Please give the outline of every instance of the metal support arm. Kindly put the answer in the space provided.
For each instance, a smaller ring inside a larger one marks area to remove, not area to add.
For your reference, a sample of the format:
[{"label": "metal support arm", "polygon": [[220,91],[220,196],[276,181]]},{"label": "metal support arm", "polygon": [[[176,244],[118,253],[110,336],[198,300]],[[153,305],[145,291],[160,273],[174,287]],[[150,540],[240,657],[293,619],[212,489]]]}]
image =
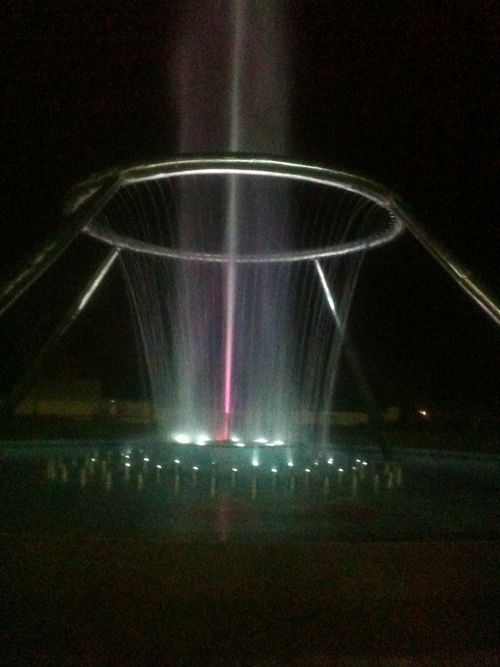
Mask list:
[{"label": "metal support arm", "polygon": [[4,403],[1,410],[2,416],[9,416],[13,414],[16,408],[30,390],[43,369],[47,359],[65,333],[78,316],[84,309],[100,284],[108,273],[111,267],[120,253],[120,249],[113,249],[99,266],[66,313],[42,347],[36,357]]},{"label": "metal support arm", "polygon": [[94,188],[87,191],[86,196],[80,195],[80,201],[85,200],[70,213],[56,235],[43,245],[16,273],[13,278],[0,288],[0,316],[4,314],[30,286],[36,282],[64,252],[82,231],[86,224],[100,211],[116,192],[120,186],[120,176],[114,172],[107,175]]},{"label": "metal support arm", "polygon": [[451,277],[482,309],[496,324],[500,326],[500,307],[497,300],[475,281],[466,269],[450,255],[450,253],[440,246],[406,209],[404,205],[398,198],[394,197],[393,207],[397,210],[398,215],[407,229],[422,245],[429,253],[447,272]]}]

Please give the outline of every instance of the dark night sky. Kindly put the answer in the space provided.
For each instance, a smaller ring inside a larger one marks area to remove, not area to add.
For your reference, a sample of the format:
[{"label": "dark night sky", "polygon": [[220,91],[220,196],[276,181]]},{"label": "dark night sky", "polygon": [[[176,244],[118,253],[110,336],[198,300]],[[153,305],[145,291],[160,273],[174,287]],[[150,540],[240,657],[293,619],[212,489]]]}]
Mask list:
[{"label": "dark night sky", "polygon": [[[496,3],[480,0],[473,2],[376,2],[303,0],[291,3],[293,93],[292,126],[294,157],[359,171],[390,186],[409,202],[423,223],[468,266],[482,282],[498,292],[499,247],[498,124],[500,109],[496,62],[499,56],[500,16]],[[114,164],[169,157],[176,149],[172,94],[167,87],[168,54],[177,32],[174,3],[134,0],[99,2],[8,2],[7,39],[3,54],[7,76],[1,110],[4,204],[1,231],[1,278],[10,276],[19,260],[57,227],[60,203],[65,191],[78,180]],[[496,403],[499,397],[498,364],[499,336],[493,324],[462,296],[439,267],[434,267],[416,243],[405,239],[369,258],[350,326],[372,386],[382,402],[461,401]],[[75,374],[99,374],[106,367],[107,392],[133,394],[131,350],[127,308],[108,310],[121,285],[109,285],[60,355]],[[55,315],[79,284],[74,265],[89,269],[95,256],[78,247],[62,268],[63,290],[50,283],[33,298],[39,309],[24,300],[2,327],[3,385],[7,386],[49,329]],[[95,351],[77,351],[84,336],[92,332]]]}]

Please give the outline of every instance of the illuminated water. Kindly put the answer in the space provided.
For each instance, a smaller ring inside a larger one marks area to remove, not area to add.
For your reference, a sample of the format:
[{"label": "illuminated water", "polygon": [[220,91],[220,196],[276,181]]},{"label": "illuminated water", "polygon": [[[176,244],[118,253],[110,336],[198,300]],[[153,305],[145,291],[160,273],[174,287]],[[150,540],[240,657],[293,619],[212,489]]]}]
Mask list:
[{"label": "illuminated water", "polygon": [[[362,237],[366,228],[378,227],[380,213],[373,204],[350,192],[253,176],[219,174],[171,178],[167,181],[150,181],[122,188],[102,213],[100,222],[134,238],[184,250],[224,253],[229,261],[222,264],[152,258],[123,252],[120,259],[127,283],[144,369],[144,393],[151,396],[162,437],[170,438],[177,432],[223,440],[236,436],[249,440],[259,437],[287,442],[308,439],[328,447],[334,392],[351,304],[364,253],[322,261],[291,264],[238,264],[234,258],[243,253],[257,254],[326,246]],[[284,3],[272,2],[259,5],[243,0],[222,3],[215,17],[209,5],[186,3],[179,15],[179,35],[168,65],[178,116],[179,153],[238,152],[289,154],[289,48]],[[358,361],[351,344],[349,359],[360,393],[360,403],[365,410],[371,399]]]}]

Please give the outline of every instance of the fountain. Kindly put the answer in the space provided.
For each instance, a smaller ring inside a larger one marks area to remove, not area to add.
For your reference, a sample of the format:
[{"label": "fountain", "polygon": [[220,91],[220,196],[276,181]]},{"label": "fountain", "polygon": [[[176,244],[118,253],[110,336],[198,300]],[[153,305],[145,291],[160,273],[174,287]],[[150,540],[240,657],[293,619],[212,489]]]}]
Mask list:
[{"label": "fountain", "polygon": [[[227,20],[213,21],[207,7],[194,13],[187,6],[183,28],[171,65],[172,86],[178,91],[179,149],[182,155],[168,161],[112,170],[76,186],[66,202],[66,221],[57,237],[44,246],[4,289],[0,298],[1,314],[59,257],[80,233],[109,246],[109,252],[2,409],[10,413],[32,384],[54,346],[85,307],[114,264],[121,264],[135,313],[141,348],[162,440],[229,447],[292,444],[307,439],[326,450],[329,443],[329,420],[340,353],[344,350],[376,424],[378,413],[346,330],[350,305],[365,252],[387,243],[407,229],[494,320],[500,322],[499,307],[447,253],[438,247],[392,192],[370,180],[352,174],[277,157],[264,157],[261,153],[287,154],[288,78],[284,14],[278,3],[258,8],[242,0],[224,6]],[[221,54],[228,54],[226,69],[220,70]],[[213,25],[217,40],[206,25]],[[320,201],[327,203],[320,216]]]},{"label": "fountain", "polygon": [[[392,460],[383,440],[376,440],[380,418],[349,332],[349,314],[364,257],[409,231],[498,325],[500,308],[424,230],[393,192],[369,179],[288,158],[286,68],[268,66],[283,62],[282,41],[271,36],[283,28],[283,18],[273,2],[236,1],[216,6],[234,8],[223,28],[213,14],[213,3],[197,3],[199,14],[186,10],[192,30],[183,32],[171,72],[179,103],[179,153],[169,160],[107,171],[78,185],[67,198],[63,226],[0,291],[0,315],[10,308],[81,235],[103,249],[101,261],[2,408],[10,415],[44,370],[57,345],[115,269],[120,267],[131,304],[158,428],[156,436],[95,439],[2,442],[2,573],[4,648],[8,663],[54,662],[160,664],[166,660],[181,664],[211,663],[365,664],[388,660],[415,665],[421,651],[425,662],[460,664],[445,648],[492,646],[497,636],[497,592],[499,456],[491,454],[400,449]],[[330,441],[330,413],[340,355],[346,358],[372,419],[371,444],[352,448]],[[227,72],[217,66],[219,43],[229,55]],[[467,664],[485,664],[484,653],[465,656]],[[248,70],[249,51],[258,65]],[[251,16],[256,5],[263,15]]]}]

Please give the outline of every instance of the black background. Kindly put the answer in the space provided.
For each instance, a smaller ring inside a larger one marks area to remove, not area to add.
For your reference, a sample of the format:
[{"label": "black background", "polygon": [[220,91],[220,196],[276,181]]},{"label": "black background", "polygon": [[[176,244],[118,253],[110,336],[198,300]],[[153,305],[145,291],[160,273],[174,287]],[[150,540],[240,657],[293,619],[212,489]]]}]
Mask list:
[{"label": "black background", "polygon": [[[423,224],[487,286],[498,291],[499,240],[498,123],[500,112],[496,62],[499,54],[500,17],[497,4],[483,0],[472,2],[302,2],[288,2],[293,41],[290,53],[293,75],[292,136],[294,157],[355,170],[385,183],[410,203]],[[168,57],[178,29],[175,3],[137,0],[91,2],[48,2],[6,2],[4,60],[6,75],[1,113],[4,203],[1,226],[1,276],[8,279],[19,261],[57,228],[62,195],[78,180],[112,165],[167,157],[176,151],[173,92],[167,85]],[[495,406],[499,399],[498,330],[458,289],[413,240],[406,238],[369,256],[356,298],[350,329],[372,386],[383,403],[467,403]],[[115,276],[72,332],[58,358],[66,374],[101,376],[108,395],[134,395],[138,390],[133,337],[127,305],[118,306],[116,296],[125,292]],[[97,258],[84,244],[76,247],[56,277],[18,304],[2,324],[2,390],[13,382]],[[343,385],[347,397],[349,390],[345,372]]]}]

